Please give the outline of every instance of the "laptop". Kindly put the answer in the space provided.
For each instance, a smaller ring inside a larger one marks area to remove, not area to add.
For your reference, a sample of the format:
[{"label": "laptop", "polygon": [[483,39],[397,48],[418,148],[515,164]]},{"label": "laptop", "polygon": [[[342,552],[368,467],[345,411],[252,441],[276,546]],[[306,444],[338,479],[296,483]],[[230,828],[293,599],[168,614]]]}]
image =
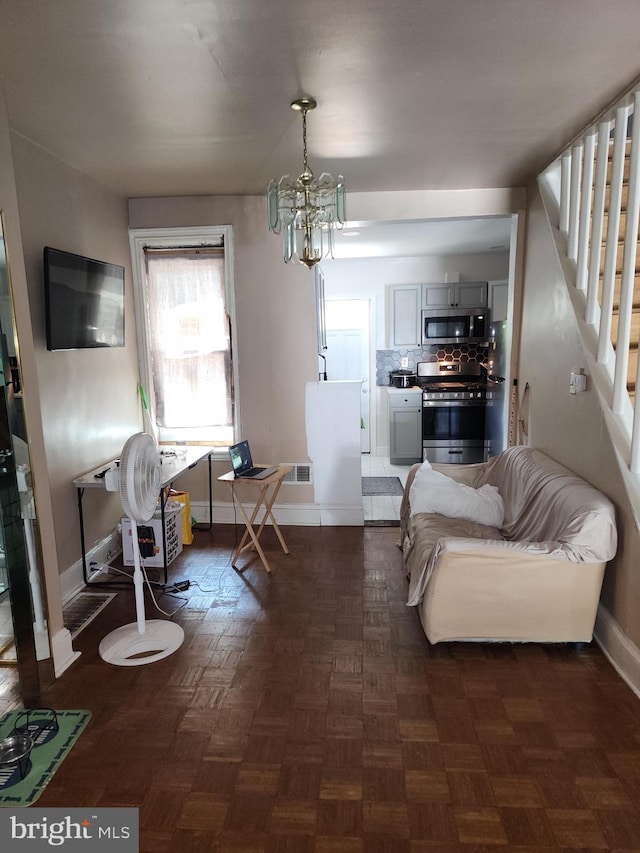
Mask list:
[{"label": "laptop", "polygon": [[244,440],[230,447],[229,452],[233,471],[236,478],[263,479],[269,476],[278,470],[277,466],[267,467],[257,467],[253,465],[252,457],[248,441]]}]

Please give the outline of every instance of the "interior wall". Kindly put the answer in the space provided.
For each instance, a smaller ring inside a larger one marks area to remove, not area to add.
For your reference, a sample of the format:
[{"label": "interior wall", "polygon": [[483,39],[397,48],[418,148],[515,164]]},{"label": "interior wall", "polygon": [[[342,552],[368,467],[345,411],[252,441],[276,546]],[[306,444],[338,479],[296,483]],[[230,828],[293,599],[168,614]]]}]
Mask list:
[{"label": "interior wall", "polygon": [[637,617],[640,606],[640,539],[616,456],[606,428],[597,394],[587,374],[587,392],[569,395],[570,370],[586,366],[585,353],[538,189],[532,188],[527,231],[520,359],[519,392],[522,398],[525,383],[529,384],[529,417],[527,421],[528,442],[559,461],[597,487],[610,498],[616,507],[619,536],[618,555],[606,568],[602,598],[603,604],[627,638],[640,648],[640,623]]},{"label": "interior wall", "polygon": [[[233,345],[239,371],[239,400],[242,438],[250,440],[254,459],[259,462],[307,462],[305,419],[305,382],[317,380],[314,273],[299,264],[283,264],[281,238],[268,233],[265,200],[261,197],[206,196],[178,198],[134,199],[129,202],[130,227],[135,228],[159,228],[216,225],[233,226],[236,317],[238,339]],[[313,487],[284,484],[277,500],[283,504],[313,503]],[[181,484],[197,501],[206,499],[203,465],[181,479]],[[228,455],[214,462],[214,478],[229,470]],[[228,501],[228,490],[214,480],[214,499]]]},{"label": "interior wall", "polygon": [[0,84],[0,209],[3,218],[4,238],[11,285],[16,326],[19,342],[23,405],[28,432],[29,450],[43,565],[43,573],[47,590],[48,619],[51,636],[55,636],[63,630],[63,624],[59,585],[57,581],[56,537],[50,491],[46,486],[48,476],[40,398],[40,388],[33,342],[32,329],[26,274],[22,251],[22,240],[9,124],[3,92]]},{"label": "interior wall", "polygon": [[[13,157],[32,326],[34,354],[37,366],[49,488],[52,503],[59,571],[63,572],[78,561],[81,555],[76,489],[71,485],[74,478],[118,456],[127,437],[142,427],[140,403],[137,397],[138,370],[128,237],[126,200],[99,186],[16,133],[12,135]],[[125,348],[48,352],[46,348],[42,252],[48,246],[125,266]],[[123,513],[118,496],[88,489],[85,496],[85,529],[88,550],[114,528]]]}]

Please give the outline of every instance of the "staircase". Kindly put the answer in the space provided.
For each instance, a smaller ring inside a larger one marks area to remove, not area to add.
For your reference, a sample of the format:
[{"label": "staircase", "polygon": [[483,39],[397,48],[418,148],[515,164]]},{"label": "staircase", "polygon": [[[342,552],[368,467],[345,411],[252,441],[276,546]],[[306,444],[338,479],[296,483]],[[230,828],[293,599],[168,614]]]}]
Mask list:
[{"label": "staircase", "polygon": [[556,246],[566,261],[565,270],[578,319],[594,330],[596,346],[590,334],[585,337],[585,345],[595,360],[593,375],[597,380],[602,402],[628,442],[622,455],[629,458],[629,471],[640,476],[640,413],[635,412],[640,332],[640,259],[638,255],[638,227],[640,211],[640,86],[628,93],[584,131],[539,177],[539,183],[551,221],[557,221]]},{"label": "staircase", "polygon": [[[613,311],[611,321],[611,342],[615,351],[617,342],[619,321],[622,266],[623,261],[626,225],[630,167],[630,153],[631,143],[628,139],[625,148],[625,154],[620,212],[613,299]],[[640,265],[638,261],[638,252],[636,247],[636,264],[632,307],[630,340],[627,364],[626,389],[633,404],[635,400],[636,379],[638,364],[638,342],[640,338]],[[605,194],[605,210],[603,220],[603,238],[602,242],[598,298],[601,304],[606,237],[609,220],[610,183],[612,171],[612,153],[611,148],[608,156],[607,179],[607,190]]]}]

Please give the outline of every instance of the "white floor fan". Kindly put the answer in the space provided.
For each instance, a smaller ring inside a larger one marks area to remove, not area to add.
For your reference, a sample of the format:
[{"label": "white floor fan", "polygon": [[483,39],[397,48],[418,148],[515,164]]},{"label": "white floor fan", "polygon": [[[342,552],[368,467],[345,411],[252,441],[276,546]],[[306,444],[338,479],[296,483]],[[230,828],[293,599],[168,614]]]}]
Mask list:
[{"label": "white floor fan", "polygon": [[123,448],[116,476],[105,483],[107,489],[118,490],[125,514],[130,519],[134,561],[134,571],[133,580],[135,595],[137,621],[116,629],[103,638],[99,646],[100,657],[108,663],[123,666],[134,666],[155,662],[175,652],[183,644],[184,632],[180,626],[169,620],[145,620],[144,591],[144,581],[138,544],[137,523],[144,524],[153,517],[160,489],[161,465],[159,453],[151,436],[141,432],[130,436]]}]

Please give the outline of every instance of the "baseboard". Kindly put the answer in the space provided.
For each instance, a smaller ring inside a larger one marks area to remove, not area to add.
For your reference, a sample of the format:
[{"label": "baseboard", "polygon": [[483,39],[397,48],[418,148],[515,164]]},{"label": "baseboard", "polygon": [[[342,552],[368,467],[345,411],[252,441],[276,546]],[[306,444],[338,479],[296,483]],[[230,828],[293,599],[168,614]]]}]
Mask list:
[{"label": "baseboard", "polygon": [[[120,531],[114,528],[112,532],[97,543],[86,555],[87,568],[91,562],[106,564],[122,552]],[[82,558],[60,574],[61,597],[63,605],[67,602],[85,587],[83,573]]]},{"label": "baseboard", "polygon": [[636,695],[640,698],[640,650],[624,633],[618,624],[604,606],[600,604],[598,610],[594,634],[594,638],[613,667]]},{"label": "baseboard", "polygon": [[51,650],[53,661],[55,677],[60,677],[73,662],[82,654],[73,650],[71,636],[70,632],[64,627],[51,638]]},{"label": "baseboard", "polygon": [[[364,511],[362,505],[342,507],[320,506],[316,504],[277,504],[273,511],[279,525],[322,526],[364,526]],[[240,511],[228,502],[215,502],[213,508],[213,524],[244,524]],[[205,501],[191,501],[191,515],[198,523],[207,524],[209,520],[209,504]],[[259,512],[257,519],[258,523],[262,520],[263,512]]]},{"label": "baseboard", "polygon": [[[302,526],[364,526],[364,511],[362,505],[346,506],[323,506],[308,504],[277,504],[273,510],[278,524]],[[86,553],[87,567],[92,562],[105,564],[122,552],[121,539],[119,530],[115,529]],[[60,575],[61,598],[64,604],[85,587],[81,558]],[[213,502],[213,524],[245,524],[240,511],[228,502]],[[209,505],[207,501],[191,501],[191,514],[197,523],[209,524]],[[259,512],[256,522],[261,523],[264,512]]]},{"label": "baseboard", "polygon": [[364,526],[364,510],[362,505],[348,506],[320,505],[320,522],[321,526]]}]

